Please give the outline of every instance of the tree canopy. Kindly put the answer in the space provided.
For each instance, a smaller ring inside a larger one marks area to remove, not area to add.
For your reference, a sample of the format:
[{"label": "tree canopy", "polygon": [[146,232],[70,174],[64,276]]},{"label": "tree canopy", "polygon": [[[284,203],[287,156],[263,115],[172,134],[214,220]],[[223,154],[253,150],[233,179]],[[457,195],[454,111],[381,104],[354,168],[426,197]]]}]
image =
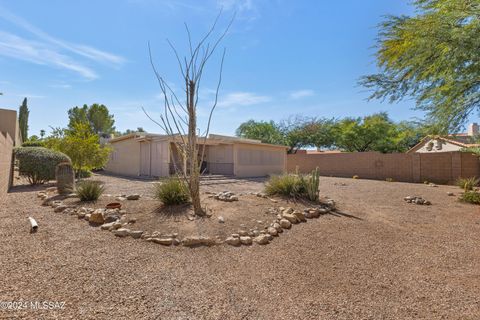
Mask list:
[{"label": "tree canopy", "polygon": [[407,121],[396,123],[389,118],[387,113],[377,113],[365,117],[336,119],[314,118],[295,116],[278,123],[271,121],[267,122],[250,120],[241,124],[236,132],[237,136],[254,139],[258,139],[266,143],[283,144],[289,146],[288,153],[295,153],[299,148],[315,147],[319,149],[340,149],[345,151],[354,152],[376,151],[385,153],[390,152],[405,152],[419,142],[424,136],[435,132],[433,126]]},{"label": "tree canopy", "polygon": [[115,131],[114,122],[114,116],[110,114],[108,109],[105,105],[96,103],[89,106],[85,104],[81,107],[77,106],[68,110],[69,122],[68,128],[73,129],[77,123],[87,123],[90,127],[93,132],[98,135],[103,134],[110,134]]},{"label": "tree canopy", "polygon": [[429,120],[439,123],[443,129],[453,130],[464,124],[470,114],[480,108],[480,54],[480,36],[480,2],[469,0],[417,0],[412,3],[416,8],[416,16],[388,16],[379,26],[379,32],[376,57],[380,73],[362,77],[359,83],[373,90],[372,99],[388,99],[392,102],[407,98],[415,99],[417,108],[426,111]]}]

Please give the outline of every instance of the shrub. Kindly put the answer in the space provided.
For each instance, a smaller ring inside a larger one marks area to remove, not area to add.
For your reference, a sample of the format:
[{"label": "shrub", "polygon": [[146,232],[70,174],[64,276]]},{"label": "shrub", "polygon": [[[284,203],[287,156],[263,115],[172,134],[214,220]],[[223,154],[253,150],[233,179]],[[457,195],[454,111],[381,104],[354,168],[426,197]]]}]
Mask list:
[{"label": "shrub", "polygon": [[22,143],[22,147],[45,147],[45,143],[43,141],[37,140],[35,141],[26,141]]},{"label": "shrub", "polygon": [[355,175],[351,178],[354,179],[359,179],[359,176],[357,175]]},{"label": "shrub", "polygon": [[306,177],[304,177],[304,183],[306,191],[306,195],[309,200],[314,202],[318,201],[319,197],[319,179],[320,175],[318,167],[316,169],[312,171],[310,175]]},{"label": "shrub", "polygon": [[189,191],[184,181],[177,177],[171,177],[155,185],[154,193],[155,197],[159,200],[165,205],[175,205],[187,203],[190,199]]},{"label": "shrub", "polygon": [[19,147],[14,150],[15,156],[19,163],[19,174],[27,178],[30,184],[41,184],[55,179],[55,169],[58,164],[64,162],[70,162],[70,158],[63,153],[41,147]]},{"label": "shrub", "polygon": [[291,197],[300,197],[305,194],[306,188],[306,179],[300,175],[296,174],[284,174],[282,175],[277,175],[270,178],[266,184],[265,189],[266,194],[271,195],[281,195]]},{"label": "shrub", "polygon": [[77,178],[80,179],[84,178],[88,178],[92,176],[92,172],[91,171],[80,169],[77,173]]},{"label": "shrub", "polygon": [[461,178],[457,179],[456,184],[465,191],[465,192],[470,191],[479,184],[480,180],[480,179],[479,179],[475,177],[472,177],[468,178]]},{"label": "shrub", "polygon": [[96,201],[102,195],[105,190],[104,186],[103,185],[100,181],[89,180],[85,180],[83,181],[82,181],[77,184],[76,193],[79,197],[81,201]]},{"label": "shrub", "polygon": [[480,204],[480,193],[473,191],[467,191],[460,196],[460,201],[461,201],[473,204]]}]

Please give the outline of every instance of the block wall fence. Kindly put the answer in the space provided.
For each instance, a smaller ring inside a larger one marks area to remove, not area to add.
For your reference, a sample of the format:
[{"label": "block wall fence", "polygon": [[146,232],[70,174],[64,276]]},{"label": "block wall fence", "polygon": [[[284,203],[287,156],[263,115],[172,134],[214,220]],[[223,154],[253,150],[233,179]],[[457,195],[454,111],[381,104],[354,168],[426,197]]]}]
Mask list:
[{"label": "block wall fence", "polygon": [[311,154],[306,153],[288,154],[287,159],[287,172],[295,172],[296,168],[302,173],[309,173],[318,166],[321,176],[352,177],[357,174],[360,178],[380,180],[391,178],[397,181],[417,183],[427,181],[442,184],[452,184],[460,177],[480,177],[480,162],[478,156],[463,152],[449,152],[429,154],[425,153],[414,153],[408,154],[400,153],[384,154],[376,152],[357,152],[353,153],[323,153]]},{"label": "block wall fence", "polygon": [[8,133],[0,132],[0,204],[4,203],[8,190],[12,184],[12,172],[13,168],[12,164],[13,150],[13,141]]}]

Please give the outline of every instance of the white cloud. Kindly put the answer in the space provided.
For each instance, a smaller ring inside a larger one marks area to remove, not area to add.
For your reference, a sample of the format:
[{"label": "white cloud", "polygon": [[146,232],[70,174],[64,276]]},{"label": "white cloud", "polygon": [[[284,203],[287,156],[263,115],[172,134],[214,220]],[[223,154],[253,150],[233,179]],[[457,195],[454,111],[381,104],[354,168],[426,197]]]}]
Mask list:
[{"label": "white cloud", "polygon": [[11,33],[0,31],[0,55],[31,62],[37,64],[52,66],[69,70],[78,73],[83,77],[90,80],[98,77],[94,70],[86,66],[76,58],[72,57],[71,54],[83,57],[98,63],[106,63],[118,67],[126,61],[123,57],[106,52],[97,49],[86,45],[70,43],[54,37],[36,27],[5,9],[0,6],[0,18],[11,23],[35,36],[35,40],[17,36]]},{"label": "white cloud", "polygon": [[69,84],[50,84],[52,85],[48,85],[52,88],[68,89],[72,88],[73,87]]},{"label": "white cloud", "polygon": [[237,14],[237,19],[244,20],[248,20],[252,21],[260,17],[260,13],[256,1],[252,0],[216,0],[217,8],[227,11],[233,11]]},{"label": "white cloud", "polygon": [[294,91],[289,94],[289,97],[292,99],[299,99],[315,95],[315,93],[313,90],[307,89],[304,89],[300,90]]},{"label": "white cloud", "polygon": [[221,97],[218,103],[218,107],[226,107],[245,106],[254,105],[263,103],[271,101],[271,97],[262,95],[258,95],[253,93],[247,92],[234,92],[228,94],[224,97]]}]

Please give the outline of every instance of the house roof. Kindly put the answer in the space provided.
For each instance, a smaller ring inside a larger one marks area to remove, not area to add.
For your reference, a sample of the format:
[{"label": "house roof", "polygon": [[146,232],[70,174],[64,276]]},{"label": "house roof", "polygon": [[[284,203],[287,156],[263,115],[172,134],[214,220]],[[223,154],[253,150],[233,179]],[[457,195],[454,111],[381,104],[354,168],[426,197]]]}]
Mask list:
[{"label": "house roof", "polygon": [[450,138],[450,135],[447,139],[447,137],[439,136],[426,136],[418,143],[413,147],[406,152],[407,153],[411,153],[416,151],[428,141],[433,139],[438,140],[442,140],[449,143],[465,148],[474,147],[480,147],[480,144],[478,144],[464,143]]},{"label": "house roof", "polygon": [[[282,145],[263,143],[259,140],[241,138],[237,137],[228,136],[212,134],[209,134],[206,144],[208,145],[223,144],[236,144],[234,143],[247,144],[258,145],[262,146],[281,147],[286,149],[290,147]],[[160,134],[142,133],[137,132],[117,137],[109,140],[109,143],[113,143],[129,139],[135,139],[139,141],[156,140],[169,140],[173,142],[175,138],[169,135]],[[199,139],[203,139],[205,137],[199,137]]]}]

